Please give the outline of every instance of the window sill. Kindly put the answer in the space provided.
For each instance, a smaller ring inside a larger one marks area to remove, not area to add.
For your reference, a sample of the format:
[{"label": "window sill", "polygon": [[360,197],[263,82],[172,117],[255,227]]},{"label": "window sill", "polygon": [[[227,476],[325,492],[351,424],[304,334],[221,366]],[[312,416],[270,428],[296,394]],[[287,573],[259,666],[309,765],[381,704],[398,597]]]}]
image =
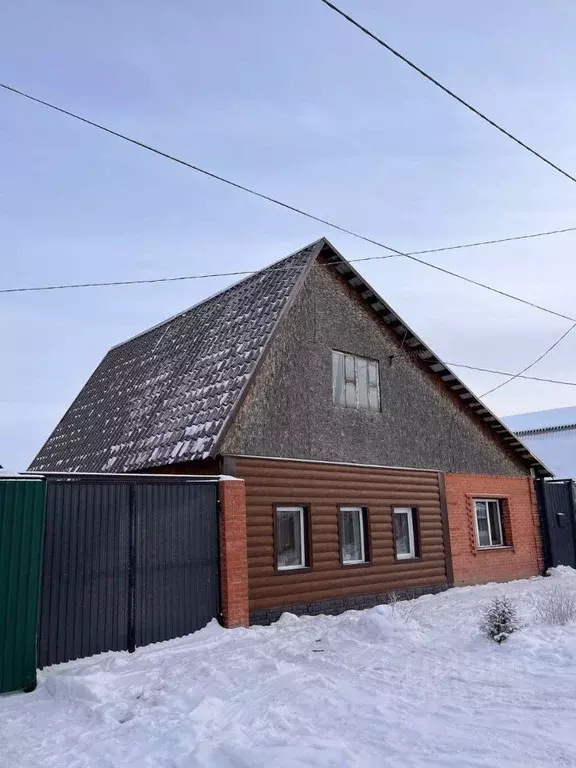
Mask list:
[{"label": "window sill", "polygon": [[477,552],[489,551],[510,550],[514,549],[513,545],[494,545],[490,546],[477,546]]},{"label": "window sill", "polygon": [[312,568],[309,566],[303,566],[305,567],[281,569],[283,568],[276,568],[275,573],[279,576],[285,576],[293,574],[301,574],[306,573],[312,571]]},{"label": "window sill", "polygon": [[422,558],[420,557],[400,558],[396,556],[395,559],[395,564],[410,563],[421,562]]},{"label": "window sill", "polygon": [[375,415],[382,415],[382,409],[374,409],[361,407],[351,406],[347,406],[341,403],[337,403],[333,401],[333,404],[336,408],[347,411],[353,411],[368,414]]},{"label": "window sill", "polygon": [[351,563],[342,562],[341,565],[344,570],[359,568],[368,567],[372,564],[371,561],[365,561],[361,562],[357,562]]}]

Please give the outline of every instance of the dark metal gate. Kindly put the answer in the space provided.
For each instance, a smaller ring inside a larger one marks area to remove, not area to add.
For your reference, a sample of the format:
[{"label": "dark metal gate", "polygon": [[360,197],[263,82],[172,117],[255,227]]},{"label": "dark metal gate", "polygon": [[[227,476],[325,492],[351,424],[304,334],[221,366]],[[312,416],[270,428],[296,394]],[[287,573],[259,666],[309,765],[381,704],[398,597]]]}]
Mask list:
[{"label": "dark metal gate", "polygon": [[199,629],[219,613],[218,484],[214,481],[178,477],[106,476],[63,476],[47,477],[46,517],[38,657],[40,667],[111,650],[132,650],[137,646],[181,636]]},{"label": "dark metal gate", "polygon": [[134,616],[135,645],[139,646],[185,635],[206,625],[219,611],[219,576],[217,510],[217,484],[205,482],[198,484],[138,484],[134,486],[135,523]]},{"label": "dark metal gate", "polygon": [[539,509],[542,528],[545,568],[560,565],[566,565],[576,568],[576,508],[574,484],[572,480],[537,480],[536,485],[539,503]]}]

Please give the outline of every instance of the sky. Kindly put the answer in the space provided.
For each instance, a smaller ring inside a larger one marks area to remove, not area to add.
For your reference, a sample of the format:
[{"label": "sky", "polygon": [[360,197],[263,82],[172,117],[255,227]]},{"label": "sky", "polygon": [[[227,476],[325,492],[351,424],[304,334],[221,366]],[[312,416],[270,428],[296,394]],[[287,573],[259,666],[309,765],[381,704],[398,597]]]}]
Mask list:
[{"label": "sky", "polygon": [[[521,149],[437,89],[316,0],[183,0],[80,3],[70,0],[23,0],[3,6],[0,28],[0,80],[149,143],[203,167],[405,251],[575,226],[576,185]],[[380,249],[257,199],[6,92],[0,90],[0,287],[133,279],[260,268],[325,235],[349,259],[383,255]],[[490,116],[569,171],[576,173],[574,73],[576,8],[569,0],[496,2],[341,0],[342,7]],[[0,295],[0,463],[13,470],[25,469],[109,347],[231,284],[231,277],[169,284]],[[444,361],[517,372],[543,352],[570,323],[396,257],[359,264],[361,272]],[[426,257],[437,264],[564,313],[574,314],[575,233]],[[485,400],[500,415],[576,404],[575,388],[516,380]],[[535,375],[576,381],[576,331],[531,371]],[[500,376],[454,369],[478,395],[500,382]]]}]

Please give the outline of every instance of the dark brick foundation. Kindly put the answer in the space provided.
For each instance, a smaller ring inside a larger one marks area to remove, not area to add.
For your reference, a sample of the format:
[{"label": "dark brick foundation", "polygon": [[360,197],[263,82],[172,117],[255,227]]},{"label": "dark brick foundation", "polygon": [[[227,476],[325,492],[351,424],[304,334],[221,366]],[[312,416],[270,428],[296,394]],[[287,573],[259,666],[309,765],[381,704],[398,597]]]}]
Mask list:
[{"label": "dark brick foundation", "polygon": [[451,587],[447,582],[443,584],[428,586],[398,589],[394,591],[368,595],[347,596],[309,603],[295,604],[273,608],[254,611],[249,616],[250,624],[268,625],[278,620],[283,613],[287,612],[297,615],[337,615],[352,609],[359,610],[373,607],[377,605],[391,602],[393,597],[397,600],[407,600],[416,598],[426,594],[433,594],[445,591]]}]

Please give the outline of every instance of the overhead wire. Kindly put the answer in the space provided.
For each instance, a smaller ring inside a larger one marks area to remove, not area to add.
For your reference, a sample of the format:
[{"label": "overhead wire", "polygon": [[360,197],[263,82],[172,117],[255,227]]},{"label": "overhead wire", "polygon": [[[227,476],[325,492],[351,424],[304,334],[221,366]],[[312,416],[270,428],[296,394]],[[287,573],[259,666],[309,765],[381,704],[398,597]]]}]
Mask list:
[{"label": "overhead wire", "polygon": [[[401,256],[438,271],[526,305],[555,316],[572,321],[574,318],[512,294],[426,261],[411,253],[403,252],[383,243],[311,213],[224,177],[117,131],[4,83],[0,82],[0,88],[33,102],[65,115],[118,138],[220,182],[327,226],[341,232],[384,249],[397,256]],[[15,292],[13,288],[2,292]],[[153,282],[165,282],[164,278]],[[129,281],[118,281],[124,284],[129,284]],[[77,287],[93,287],[84,284]],[[48,290],[54,290],[58,287],[48,287]],[[193,276],[186,279],[201,279]]]},{"label": "overhead wire", "polygon": [[[422,252],[402,252],[383,243],[346,228],[246,186],[235,182],[110,128],[1,82],[0,87],[5,90],[77,120],[204,175],[288,210],[325,225],[331,228],[387,250],[392,254],[385,257],[367,257],[353,261],[367,261],[379,258],[389,258],[393,255],[407,258],[430,268],[552,315],[573,321],[575,325],[566,332],[540,357],[520,372],[511,376],[509,380],[488,391],[484,396],[497,390],[519,377],[542,359],[566,337],[576,325],[574,318],[463,275],[418,258],[417,253],[425,253],[456,249],[531,238],[571,231],[575,228],[545,232],[447,247],[443,249],[432,249]],[[0,289],[0,293],[58,290],[70,288],[106,287],[114,285],[144,284],[251,274],[255,271],[234,271],[234,272],[122,281],[112,281],[97,283],[66,284],[47,286],[6,288]],[[427,77],[474,111],[477,111],[422,71],[327,0],[321,0],[335,10]],[[495,124],[493,124],[506,134],[557,169],[561,170]],[[488,122],[492,122],[480,113]]]},{"label": "overhead wire", "polygon": [[[127,280],[59,284],[39,286],[21,286],[0,288],[0,293],[34,292],[84,288],[121,286],[183,281],[201,279],[243,276],[254,274],[262,270],[237,270],[226,272],[191,275],[171,276],[160,278],[147,278]],[[497,239],[478,241],[417,251],[409,251],[403,254],[407,257],[429,253],[437,253],[455,250],[536,238],[566,233],[575,232],[576,227],[565,228]],[[380,256],[361,257],[347,260],[351,263],[365,262],[395,258],[397,254],[387,254]],[[293,269],[293,267],[267,267],[268,270],[283,271]],[[545,309],[537,305],[530,304],[536,308]],[[322,266],[331,266],[330,261]],[[559,315],[566,319],[572,319],[563,315]]]},{"label": "overhead wire", "polygon": [[521,373],[513,374],[512,373],[489,368],[459,363],[448,362],[444,364],[454,368],[461,368],[503,376],[512,376],[515,378],[519,378],[534,381],[569,386],[576,386],[576,382],[533,376],[526,376]]},{"label": "overhead wire", "polygon": [[[576,183],[576,177],[569,173],[497,123],[424,70],[350,15],[329,0],[321,0],[321,2],[359,30],[443,91],[507,137],[555,170]],[[484,393],[479,397],[483,398],[499,390],[521,376],[542,360],[566,338],[576,326],[576,322],[558,338],[539,356],[523,369]],[[452,272],[436,265],[432,265],[436,270],[448,274],[453,274]],[[477,286],[487,287],[486,285],[474,280],[467,280]],[[507,296],[506,292],[499,291],[502,295]],[[410,255],[414,260],[419,261],[415,256]],[[467,279],[461,275],[461,279]]]},{"label": "overhead wire", "polygon": [[402,252],[373,239],[312,214],[292,205],[224,177],[150,145],[146,143],[128,136],[115,130],[51,103],[8,85],[0,82],[0,88],[65,115],[162,157],[208,177],[271,203],[364,241],[393,252],[397,255],[404,255]]},{"label": "overhead wire", "polygon": [[507,380],[502,382],[480,395],[481,399],[495,392],[518,378],[523,377],[522,375],[533,367],[542,360],[560,344],[576,327],[576,321],[569,329],[562,333],[562,335],[557,339],[538,357],[519,372],[510,376]]},{"label": "overhead wire", "polygon": [[[96,282],[75,283],[69,284],[58,284],[38,286],[30,286],[6,288],[0,288],[0,293],[40,292],[73,289],[96,288],[160,283],[207,279],[212,278],[244,276],[255,274],[256,270],[248,270],[246,271],[234,271],[218,273],[209,273],[197,275],[187,275],[158,278],[144,278],[140,279]],[[278,271],[285,271],[289,268],[278,268]]]},{"label": "overhead wire", "polygon": [[[423,255],[484,246],[538,238],[560,234],[570,233],[576,231],[576,227],[561,228],[563,229],[550,230],[527,234],[495,239],[473,242],[416,251],[407,252],[407,256]],[[394,255],[390,255],[389,258],[394,258]]]},{"label": "overhead wire", "polygon": [[321,2],[396,57],[458,102],[484,121],[524,149],[570,180],[576,183],[576,177],[552,161],[489,117],[469,102],[457,94],[396,49],[329,0],[321,0]]}]

